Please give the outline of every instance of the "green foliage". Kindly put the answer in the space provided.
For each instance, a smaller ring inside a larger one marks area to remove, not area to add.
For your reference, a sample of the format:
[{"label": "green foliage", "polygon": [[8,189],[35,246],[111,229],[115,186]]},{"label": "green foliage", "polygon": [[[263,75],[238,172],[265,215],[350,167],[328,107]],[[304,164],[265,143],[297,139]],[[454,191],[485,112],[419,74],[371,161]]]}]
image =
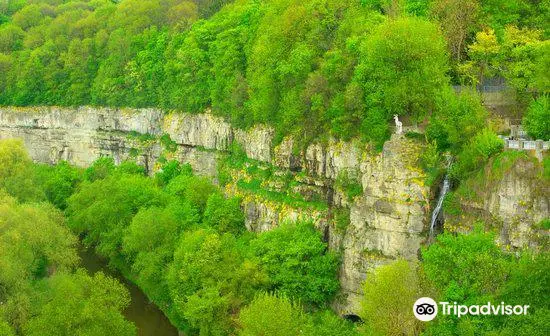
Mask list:
[{"label": "green foliage", "polygon": [[452,167],[450,173],[453,178],[457,180],[465,179],[467,177],[477,170],[481,169],[490,157],[502,151],[504,144],[502,139],[488,129],[485,129],[470,140],[468,145],[464,149],[457,157],[457,162]]},{"label": "green foliage", "polygon": [[446,214],[456,216],[461,214],[462,209],[459,197],[458,198],[454,192],[448,192],[446,196],[445,197],[443,204],[443,208]]},{"label": "green foliage", "polygon": [[168,270],[168,265],[172,262],[174,253],[180,236],[184,230],[189,230],[199,224],[199,215],[196,209],[187,201],[174,201],[164,208],[155,206],[147,208],[141,208],[133,218],[123,237],[123,252],[131,264],[131,269],[139,286],[148,296],[152,300],[163,309],[167,309],[172,302],[165,276]]},{"label": "green foliage", "polygon": [[359,336],[359,332],[353,323],[349,321],[343,319],[330,310],[327,310],[318,312],[313,315],[314,329],[313,335],[318,336],[330,336],[334,335],[345,336]]},{"label": "green foliage", "polygon": [[360,314],[365,323],[364,327],[366,334],[383,335],[417,335],[420,327],[419,323],[411,312],[411,308],[416,300],[420,297],[420,281],[418,277],[415,265],[403,260],[399,260],[390,264],[379,267],[369,274],[363,288],[364,292],[361,304],[361,309]]},{"label": "green foliage", "polygon": [[[305,303],[311,308],[327,305],[338,289],[338,258],[331,252],[311,224],[288,225],[257,237],[251,233],[245,233],[244,218],[238,198],[227,198],[207,179],[193,176],[190,167],[171,162],[167,164],[166,174],[152,178],[145,175],[143,168],[129,162],[116,166],[111,158],[101,158],[81,175],[80,171],[63,162],[56,166],[33,166],[19,143],[13,141],[5,152],[8,159],[4,169],[11,172],[26,169],[36,173],[39,190],[60,207],[66,202],[67,225],[82,237],[84,244],[94,246],[97,252],[143,290],[151,300],[159,306],[179,329],[191,334],[224,335],[233,333],[239,328],[238,317],[241,308],[251,302],[255,295],[266,290],[277,290]],[[113,331],[121,335],[134,335],[135,327],[124,319],[120,313],[128,304],[128,294],[117,282],[100,274],[90,277],[81,271],[70,273],[77,261],[75,246],[76,238],[65,229],[63,215],[51,205],[18,205],[14,198],[1,194],[0,206],[0,300],[6,303],[0,309],[2,333],[61,335],[77,334],[100,335]],[[330,313],[310,316],[299,309],[308,326],[308,335],[325,335],[336,329],[347,335],[355,335],[354,327]],[[273,320],[258,328],[273,330],[279,329]],[[271,175],[255,166],[249,166],[251,173]],[[12,176],[6,173],[0,183]]]},{"label": "green foliage", "polygon": [[50,204],[18,204],[15,199],[6,195],[0,189],[0,334],[5,335],[37,335],[72,335],[76,334],[99,335],[114,331],[121,335],[135,335],[135,328],[131,323],[125,320],[121,312],[129,304],[129,296],[127,290],[115,280],[98,274],[93,278],[81,271],[70,273],[78,262],[75,246],[78,240],[65,226],[62,214]]},{"label": "green foliage", "polygon": [[315,229],[311,223],[299,222],[295,224],[287,224],[259,235],[257,239],[251,242],[251,246],[261,265],[266,271],[269,276],[269,287],[305,304],[321,305],[331,299],[339,288],[337,277],[338,258],[333,252],[327,251],[327,244],[321,240],[321,234]]},{"label": "green foliage", "polygon": [[494,235],[483,233],[479,227],[475,232],[468,234],[461,234],[455,237],[450,234],[445,234],[438,236],[438,243],[423,251],[424,267],[427,276],[442,292],[446,299],[463,302],[467,302],[468,298],[480,296],[493,292],[504,283],[506,271],[506,259],[501,251],[494,243]]},{"label": "green foliage", "polygon": [[323,335],[313,333],[313,325],[310,317],[304,313],[301,307],[293,302],[283,295],[277,295],[266,293],[261,293],[255,297],[249,305],[242,309],[239,316],[240,328],[239,335],[244,336],[254,336],[258,335],[273,336],[300,335]]},{"label": "green foliage", "polygon": [[[151,1],[123,0],[119,2],[96,1],[82,5],[75,1],[17,6],[6,12],[10,21],[0,27],[0,70],[0,105],[96,105],[167,108],[194,113],[210,108],[214,114],[224,117],[237,127],[248,127],[258,123],[267,123],[276,128],[278,141],[286,134],[293,134],[300,145],[331,135],[347,140],[353,137],[362,137],[380,147],[390,134],[388,124],[392,114],[409,115],[416,121],[431,113],[441,87],[447,86],[446,63],[443,40],[435,25],[422,18],[398,17],[405,11],[425,16],[428,4],[418,1],[374,1],[370,7],[359,1],[315,0],[305,2],[293,0],[256,1],[194,0],[157,0]],[[165,135],[160,138],[166,150],[174,151],[174,143]],[[380,9],[395,20],[385,20],[383,15],[371,9]],[[148,135],[129,134],[140,140],[150,140]]]},{"label": "green foliage", "polygon": [[[7,292],[8,294],[25,286],[26,282],[44,277],[50,269],[69,270],[77,263],[77,257],[74,248],[77,239],[64,227],[64,221],[61,213],[52,206],[46,204],[34,205],[23,204],[19,205],[14,199],[0,192],[0,285],[3,289],[0,296]],[[25,243],[21,243],[22,239]]]},{"label": "green foliage", "polygon": [[185,175],[179,175],[171,180],[168,184],[165,189],[168,194],[173,195],[188,200],[191,204],[199,209],[201,213],[203,213],[207,205],[208,200],[211,194],[215,193],[217,189],[207,178]]},{"label": "green foliage", "polygon": [[4,189],[6,192],[22,201],[38,201],[44,198],[43,192],[36,186],[36,180],[32,166],[32,162],[25,149],[21,140],[11,139],[4,139],[0,141],[0,189]]},{"label": "green foliage", "polygon": [[50,336],[75,335],[79,334],[94,336],[99,336],[111,333],[130,336],[136,334],[136,328],[131,322],[127,321],[121,313],[130,304],[130,297],[126,288],[115,279],[107,277],[101,273],[97,273],[92,277],[86,274],[82,269],[73,274],[58,274],[45,280],[40,286],[40,294],[36,300],[43,303],[24,328],[24,334],[29,336],[38,335]]},{"label": "green foliage", "polygon": [[124,174],[137,175],[145,176],[148,174],[147,173],[144,167],[139,165],[132,161],[122,161],[116,168],[115,172],[120,174]]},{"label": "green foliage", "polygon": [[460,62],[463,58],[463,56],[467,42],[471,34],[475,31],[480,8],[480,1],[474,0],[434,0],[429,3],[429,9],[430,15],[439,21],[447,42],[448,47],[453,60]]},{"label": "green foliage", "polygon": [[115,169],[114,159],[110,157],[103,157],[91,163],[93,164],[85,170],[84,175],[85,180],[92,182],[101,179],[105,178],[112,173]]},{"label": "green foliage", "polygon": [[433,142],[428,144],[423,151],[420,156],[420,164],[422,168],[426,173],[426,186],[432,186],[436,182],[443,172],[443,161],[440,153],[437,148],[437,144],[435,140]]},{"label": "green foliage", "polygon": [[192,176],[192,170],[189,164],[181,166],[179,162],[175,160],[171,160],[165,163],[164,163],[161,169],[155,173],[155,178],[157,182],[160,186],[166,186],[171,180],[180,175]]},{"label": "green foliage", "polygon": [[0,320],[0,334],[7,336],[15,336],[15,331],[14,333],[13,329],[7,322]]},{"label": "green foliage", "polygon": [[42,186],[42,188],[48,201],[63,211],[67,206],[66,200],[76,191],[77,185],[83,180],[82,171],[64,161],[63,161],[54,166],[37,165],[35,169],[37,177]]},{"label": "green foliage", "polygon": [[550,218],[547,218],[540,221],[540,222],[536,224],[536,227],[546,230],[550,230]]},{"label": "green foliage", "polygon": [[246,230],[244,223],[245,221],[244,215],[240,206],[241,200],[236,197],[226,198],[219,193],[214,193],[209,196],[204,212],[204,216],[203,223],[214,228],[221,233],[229,233],[237,235]]},{"label": "green foliage", "polygon": [[466,90],[455,96],[452,92],[448,91],[441,97],[440,106],[437,112],[431,116],[430,123],[426,130],[427,139],[431,142],[435,141],[440,151],[450,150],[454,154],[459,153],[475,135],[485,127],[487,116],[487,111],[482,107],[479,94]]},{"label": "green foliage", "polygon": [[356,196],[362,195],[363,192],[363,188],[359,180],[359,174],[354,172],[346,171],[342,171],[337,177],[335,183],[335,187],[336,187],[345,193],[347,197],[349,202],[352,202]]},{"label": "green foliage", "polygon": [[448,79],[445,74],[448,67],[447,62],[444,41],[435,25],[418,18],[399,18],[394,20],[388,20],[379,26],[361,47],[361,58],[356,71],[355,77],[361,84],[365,93],[365,101],[367,109],[365,121],[362,128],[363,135],[380,146],[387,137],[388,120],[395,115],[409,115],[414,120],[418,121],[436,110],[438,98],[441,94],[441,88],[448,85]]},{"label": "green foliage", "polygon": [[548,253],[544,252],[534,255],[526,251],[517,258],[506,254],[494,243],[494,234],[483,233],[479,227],[470,233],[454,235],[447,233],[438,236],[436,243],[422,251],[423,265],[427,279],[437,287],[439,294],[438,301],[459,302],[466,305],[483,304],[489,302],[503,302],[514,305],[530,303],[528,316],[470,316],[459,318],[447,315],[439,315],[435,323],[429,324],[425,333],[429,335],[460,335],[467,330],[473,334],[489,334],[510,335],[526,333],[530,335],[544,335],[550,321],[546,315],[549,308],[548,301],[541,298],[548,296]]},{"label": "green foliage", "polygon": [[159,139],[164,148],[169,152],[175,152],[177,149],[177,143],[171,139],[169,134],[163,134]]},{"label": "green foliage", "polygon": [[174,261],[171,265],[167,276],[169,288],[174,301],[173,308],[178,317],[175,322],[177,326],[183,326],[187,324],[202,335],[226,335],[232,328],[231,313],[238,308],[243,299],[250,298],[254,290],[264,281],[264,277],[255,264],[244,260],[237,247],[235,238],[229,234],[220,235],[207,230],[201,229],[184,233],[174,255]]},{"label": "green foliage", "polygon": [[523,126],[529,135],[535,139],[541,139],[546,141],[550,140],[550,97],[547,95],[543,95],[537,99],[532,101],[530,105],[526,114],[523,119]]},{"label": "green foliage", "polygon": [[141,175],[116,174],[90,182],[84,182],[81,186],[79,192],[69,197],[66,213],[69,219],[68,226],[79,234],[86,233],[85,244],[90,245],[96,245],[96,250],[100,255],[110,258],[112,263],[120,262],[120,251],[122,243],[123,232],[131,222],[133,216],[143,207],[163,204],[166,198],[156,186],[153,180]]},{"label": "green foliage", "polygon": [[345,209],[336,209],[334,212],[334,220],[336,228],[340,233],[345,233],[348,226],[349,226],[350,222],[350,212],[349,210],[344,208]]}]

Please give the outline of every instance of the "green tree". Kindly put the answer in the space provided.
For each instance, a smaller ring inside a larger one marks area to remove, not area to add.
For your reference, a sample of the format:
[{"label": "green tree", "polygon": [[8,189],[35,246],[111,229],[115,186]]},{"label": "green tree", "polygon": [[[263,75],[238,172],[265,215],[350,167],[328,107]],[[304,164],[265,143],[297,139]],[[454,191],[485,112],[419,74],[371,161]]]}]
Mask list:
[{"label": "green tree", "polygon": [[478,93],[472,90],[464,90],[457,95],[449,89],[444,92],[438,104],[439,106],[436,113],[431,116],[430,121],[426,129],[426,137],[431,142],[435,141],[439,150],[442,151],[450,150],[455,155],[459,153],[487,124],[488,113],[482,105],[480,97]]},{"label": "green tree", "polygon": [[76,191],[77,186],[82,180],[82,175],[80,170],[72,166],[65,161],[62,161],[54,166],[38,165],[35,166],[35,170],[37,175],[37,179],[40,183],[43,190],[48,201],[63,211],[67,206],[66,200]]},{"label": "green tree", "polygon": [[168,266],[173,260],[173,256],[180,236],[184,230],[189,230],[199,224],[199,215],[194,207],[187,202],[175,201],[164,208],[155,206],[147,208],[143,208],[134,216],[130,225],[125,232],[123,240],[123,252],[128,258],[132,271],[136,276],[136,282],[145,293],[158,305],[164,309],[168,309],[171,299],[165,275],[168,271]]},{"label": "green tree", "polygon": [[456,162],[452,166],[450,170],[450,174],[452,178],[458,181],[464,179],[480,169],[490,157],[502,151],[504,144],[503,140],[499,138],[496,134],[488,129],[484,129],[472,138],[470,140],[467,146],[458,154]]},{"label": "green tree", "polygon": [[169,288],[174,302],[171,314],[178,328],[191,328],[202,335],[227,335],[233,328],[232,314],[237,311],[242,304],[250,300],[256,288],[264,283],[265,277],[259,270],[255,263],[244,260],[234,237],[229,234],[222,235],[203,229],[194,231],[184,232],[174,255],[174,261],[171,265],[167,276]]},{"label": "green tree", "polygon": [[[4,319],[18,335],[32,314],[32,310],[36,307],[35,291],[34,284],[42,279],[58,272],[70,271],[76,264],[78,259],[74,247],[78,239],[66,229],[61,213],[50,205],[44,204],[18,204],[14,198],[7,196],[0,188],[0,303],[0,326]],[[5,329],[2,325],[1,329]]]},{"label": "green tree", "polygon": [[230,233],[237,235],[246,230],[244,223],[245,221],[244,215],[240,206],[241,200],[236,197],[226,198],[220,193],[214,193],[209,196],[205,209],[203,223],[214,228],[221,233]]},{"label": "green tree", "polygon": [[84,241],[86,245],[96,245],[96,251],[101,255],[109,258],[113,264],[119,266],[123,264],[121,253],[122,243],[124,230],[129,226],[134,215],[143,207],[165,204],[166,198],[151,179],[141,175],[116,174],[93,182],[85,182],[81,184],[79,191],[71,196],[67,201],[68,205],[66,211],[69,227],[79,234],[86,234]]},{"label": "green tree", "polygon": [[457,302],[466,305],[477,305],[489,302],[503,302],[514,305],[523,305],[528,302],[530,306],[528,316],[470,316],[459,318],[447,315],[440,315],[435,323],[429,324],[425,334],[430,335],[460,335],[464,334],[511,335],[517,334],[544,335],[550,322],[547,314],[549,310],[548,301],[543,299],[548,293],[548,252],[536,254],[526,251],[513,255],[505,253],[494,241],[494,234],[483,232],[480,225],[470,233],[457,235],[446,233],[437,237],[437,242],[422,251],[423,265],[427,279],[436,286],[440,301]]},{"label": "green tree", "polygon": [[115,171],[114,159],[110,157],[103,157],[96,160],[85,170],[84,174],[84,178],[89,181],[93,182],[99,179],[103,179]]},{"label": "green tree", "polygon": [[510,25],[505,28],[502,45],[503,52],[502,53],[502,74],[510,85],[515,88],[520,98],[526,96],[525,91],[530,89],[533,90],[540,90],[540,92],[547,92],[550,88],[549,86],[537,87],[537,84],[544,84],[538,79],[541,75],[537,73],[547,73],[547,69],[539,68],[539,63],[541,58],[545,57],[544,50],[548,50],[547,43],[541,40],[541,31],[536,29],[520,28]]},{"label": "green tree", "polygon": [[211,194],[215,193],[217,189],[208,178],[185,175],[180,175],[171,180],[168,184],[165,189],[168,194],[177,196],[188,201],[199,210],[202,215],[207,205],[208,200]]},{"label": "green tree", "polygon": [[257,335],[272,336],[301,335],[313,335],[313,326],[311,318],[303,312],[302,308],[283,295],[277,295],[266,293],[262,293],[257,295],[251,303],[242,309],[239,315],[239,322],[240,326],[239,335],[244,336],[259,336]]},{"label": "green tree", "polygon": [[503,284],[507,275],[507,259],[499,247],[494,244],[494,236],[489,233],[484,233],[479,226],[475,231],[469,234],[460,234],[456,236],[445,234],[438,236],[437,243],[422,251],[423,267],[429,280],[433,282],[443,295],[443,299],[465,303],[470,299],[475,299],[484,295],[495,293]]},{"label": "green tree", "polygon": [[99,336],[113,333],[117,335],[136,335],[136,327],[124,318],[122,311],[130,304],[130,297],[126,288],[115,279],[107,277],[100,272],[91,277],[81,270],[73,274],[58,274],[45,280],[41,287],[40,295],[35,301],[41,304],[36,313],[24,327],[24,334],[31,336],[35,335],[58,336],[82,335]]},{"label": "green tree", "polygon": [[155,178],[160,186],[165,186],[173,179],[178,176],[182,174],[188,176],[192,176],[192,169],[190,165],[186,164],[182,166],[177,160],[170,160],[162,166],[160,170],[155,173]]},{"label": "green tree", "polygon": [[467,41],[471,34],[475,31],[480,9],[480,0],[436,0],[431,2],[430,11],[431,15],[435,17],[439,22],[446,37],[451,54],[454,60],[458,63],[461,61],[467,45]]},{"label": "green tree", "polygon": [[0,141],[0,189],[4,189],[6,192],[22,201],[33,201],[42,200],[44,196],[42,192],[36,185],[36,181],[32,167],[32,161],[28,155],[26,150],[21,140],[17,139],[4,139]]},{"label": "green tree", "polygon": [[62,214],[50,205],[44,204],[24,204],[20,205],[12,198],[0,192],[0,286],[8,293],[26,285],[26,281],[38,279],[56,271],[70,270],[76,263],[78,259],[74,247],[77,240],[64,225],[64,220]]},{"label": "green tree", "polygon": [[496,36],[492,29],[488,29],[477,33],[474,42],[468,48],[468,54],[471,60],[459,66],[459,71],[468,77],[471,82],[475,85],[484,83],[484,79],[492,77],[498,74],[499,60],[501,49]]},{"label": "green tree", "polygon": [[361,55],[360,62],[356,69],[355,80],[362,84],[365,95],[366,109],[361,133],[380,147],[388,137],[388,121],[394,114],[403,115],[409,115],[415,121],[420,121],[435,111],[442,89],[448,85],[448,79],[446,73],[448,67],[444,41],[436,26],[430,22],[417,18],[401,18],[393,20],[388,20],[379,26],[369,37],[361,47]]},{"label": "green tree", "polygon": [[337,273],[339,259],[335,253],[327,250],[327,244],[322,241],[320,233],[309,222],[299,222],[295,224],[289,223],[267,232],[261,234],[251,242],[251,246],[261,265],[266,271],[269,276],[270,289],[278,291],[293,299],[306,304],[321,305],[330,300],[339,288]]},{"label": "green tree", "polygon": [[535,139],[550,140],[550,99],[548,95],[543,95],[538,98],[533,100],[529,106],[528,110],[523,119],[522,123],[524,128],[530,136]]},{"label": "green tree", "polygon": [[367,334],[380,335],[414,335],[418,334],[420,327],[419,323],[411,312],[411,308],[416,300],[420,297],[420,281],[417,274],[416,265],[404,260],[399,260],[390,264],[378,267],[374,271],[367,275],[367,279],[364,285],[363,290],[364,290],[360,314],[365,323],[364,328]]}]

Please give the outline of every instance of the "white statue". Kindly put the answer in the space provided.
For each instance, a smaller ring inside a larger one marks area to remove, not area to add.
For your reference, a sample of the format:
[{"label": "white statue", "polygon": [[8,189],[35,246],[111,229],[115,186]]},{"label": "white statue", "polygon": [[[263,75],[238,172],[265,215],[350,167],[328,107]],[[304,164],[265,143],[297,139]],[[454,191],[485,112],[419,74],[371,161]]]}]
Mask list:
[{"label": "white statue", "polygon": [[403,126],[401,121],[399,121],[398,116],[396,113],[394,116],[394,119],[396,127],[396,134],[402,134],[403,130]]}]

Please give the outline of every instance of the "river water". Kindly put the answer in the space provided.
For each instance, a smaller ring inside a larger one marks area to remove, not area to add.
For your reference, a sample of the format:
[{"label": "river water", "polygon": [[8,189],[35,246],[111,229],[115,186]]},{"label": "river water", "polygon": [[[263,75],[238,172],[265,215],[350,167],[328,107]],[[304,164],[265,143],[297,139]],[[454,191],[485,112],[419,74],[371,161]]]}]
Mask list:
[{"label": "river water", "polygon": [[155,304],[151,303],[143,292],[135,285],[126,279],[119,273],[109,268],[106,261],[100,258],[94,253],[93,249],[87,249],[81,246],[78,251],[81,259],[81,265],[91,274],[101,271],[106,274],[119,280],[129,291],[131,299],[130,305],[123,313],[125,317],[137,326],[137,336],[177,336],[179,331],[172,325],[160,309]]}]

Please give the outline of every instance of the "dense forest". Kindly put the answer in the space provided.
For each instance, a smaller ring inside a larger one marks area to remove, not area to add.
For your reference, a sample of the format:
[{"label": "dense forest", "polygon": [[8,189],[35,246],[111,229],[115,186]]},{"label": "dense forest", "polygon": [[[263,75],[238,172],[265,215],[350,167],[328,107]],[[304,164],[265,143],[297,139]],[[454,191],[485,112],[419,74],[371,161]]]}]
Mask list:
[{"label": "dense forest", "polygon": [[[550,6],[548,0],[431,0],[317,0],[307,1],[285,0],[256,1],[200,0],[125,0],[121,1],[11,0],[0,5],[0,105],[84,105],[158,107],[194,113],[204,112],[208,108],[240,128],[267,122],[277,129],[280,136],[291,133],[306,143],[329,135],[345,139],[360,137],[379,146],[389,137],[388,121],[396,114],[410,118],[414,124],[431,119],[443,120],[477,107],[471,98],[454,95],[451,84],[482,85],[487,78],[504,77],[511,88],[517,91],[524,105],[549,90],[550,46],[547,40],[549,34]],[[440,145],[446,141],[433,134]]]},{"label": "dense forest", "polygon": [[[504,82],[508,93],[516,98],[515,114],[523,117],[523,127],[533,139],[550,140],[550,0],[163,0],[8,0],[0,3],[0,106],[69,106],[152,107],[179,113],[212,113],[243,129],[264,123],[274,128],[277,142],[290,134],[302,148],[315,141],[323,143],[330,138],[362,141],[376,154],[390,137],[394,115],[424,131],[407,133],[427,145],[419,160],[430,186],[438,183],[446,172],[460,193],[469,194],[467,180],[474,181],[488,162],[503,162],[514,155],[504,152],[498,122],[484,106],[479,92],[494,81]],[[372,271],[364,284],[358,324],[340,317],[330,309],[340,290],[338,275],[341,259],[340,251],[333,251],[311,221],[287,222],[268,232],[247,232],[240,197],[228,197],[220,185],[193,173],[190,165],[166,159],[152,176],[132,161],[115,165],[112,158],[101,158],[88,168],[79,168],[64,162],[51,166],[32,162],[21,140],[0,140],[0,335],[136,335],[136,327],[122,315],[130,300],[127,289],[115,279],[102,273],[90,274],[82,267],[77,251],[80,245],[90,248],[144,292],[185,335],[355,336],[364,335],[547,335],[550,328],[550,254],[526,250],[510,252],[495,243],[495,236],[481,220],[470,234],[445,232],[420,250],[418,262],[397,259]],[[500,302],[530,305],[529,316],[441,316],[429,325],[415,320],[409,304],[422,295],[465,304]],[[550,156],[544,155],[540,180],[550,181]],[[447,172],[445,155],[453,156],[453,163]],[[445,206],[453,206],[451,192]]]}]

